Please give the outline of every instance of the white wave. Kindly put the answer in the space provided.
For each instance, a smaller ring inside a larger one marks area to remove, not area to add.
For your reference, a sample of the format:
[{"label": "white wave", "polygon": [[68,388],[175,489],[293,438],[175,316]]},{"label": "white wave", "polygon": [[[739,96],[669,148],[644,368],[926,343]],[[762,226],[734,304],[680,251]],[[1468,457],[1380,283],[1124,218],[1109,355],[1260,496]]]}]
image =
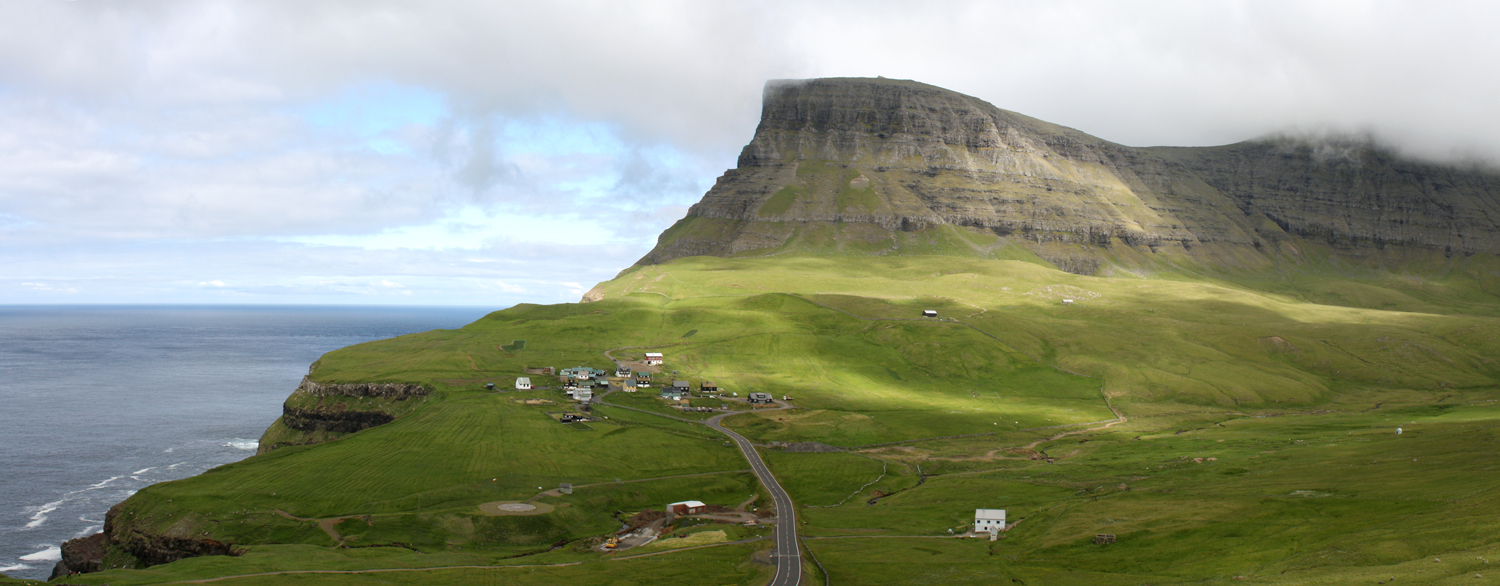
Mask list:
[{"label": "white wave", "polygon": [[45,561],[57,561],[61,560],[61,551],[59,546],[48,546],[47,548],[37,552],[19,557],[18,560],[36,562]]},{"label": "white wave", "polygon": [[22,510],[25,512],[32,512],[31,521],[26,524],[24,528],[31,529],[39,527],[46,522],[48,518],[48,514],[54,511],[64,503],[66,499],[51,502],[35,508],[29,507]]},{"label": "white wave", "polygon": [[174,448],[168,448],[164,450],[163,449],[163,453],[171,453],[176,449]]},{"label": "white wave", "polygon": [[254,450],[258,448],[258,440],[249,440],[236,438],[222,445],[224,446],[242,450]]},{"label": "white wave", "polygon": [[129,491],[124,491],[127,497],[132,496],[138,492],[139,491],[133,490],[127,490]]},{"label": "white wave", "polygon": [[155,470],[155,467],[148,467],[131,473],[132,476],[142,474],[151,470]]},{"label": "white wave", "polygon": [[85,528],[74,535],[74,538],[80,538],[92,535],[102,529],[102,525],[90,525]]},{"label": "white wave", "polygon": [[179,462],[181,463],[176,463],[171,465],[167,467],[167,470],[175,470],[176,468],[189,464],[186,462]]},{"label": "white wave", "polygon": [[0,567],[0,573],[16,571],[20,570],[24,570],[33,569],[32,566],[27,565],[23,564],[11,565],[13,566]]},{"label": "white wave", "polygon": [[115,476],[95,484],[90,485],[89,489],[96,489],[103,488],[113,482],[120,479],[126,476]]}]

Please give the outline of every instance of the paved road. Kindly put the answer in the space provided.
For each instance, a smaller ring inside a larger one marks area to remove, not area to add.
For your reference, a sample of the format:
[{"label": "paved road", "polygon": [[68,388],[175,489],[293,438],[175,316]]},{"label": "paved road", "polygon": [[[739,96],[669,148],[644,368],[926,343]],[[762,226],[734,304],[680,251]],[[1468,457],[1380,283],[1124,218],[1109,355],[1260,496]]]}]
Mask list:
[{"label": "paved road", "polygon": [[[746,438],[720,424],[722,419],[738,412],[724,413],[702,421],[676,417],[616,404],[606,403],[601,400],[614,391],[610,391],[594,399],[594,403],[645,413],[692,423],[701,423],[729,437],[736,443],[760,481],[771,495],[776,509],[776,519],[774,532],[775,542],[772,558],[777,571],[769,586],[798,586],[803,582],[803,568],[797,533],[797,522],[795,509],[789,496],[776,479],[753,446]],[[793,408],[788,404],[779,401],[776,410]]]},{"label": "paved road", "polygon": [[776,544],[772,554],[777,571],[769,586],[796,586],[802,583],[803,566],[798,542],[796,513],[791,499],[765,464],[752,444],[742,436],[720,425],[720,420],[731,414],[726,413],[708,419],[704,423],[734,440],[761,482],[772,496],[776,508],[775,539]]}]

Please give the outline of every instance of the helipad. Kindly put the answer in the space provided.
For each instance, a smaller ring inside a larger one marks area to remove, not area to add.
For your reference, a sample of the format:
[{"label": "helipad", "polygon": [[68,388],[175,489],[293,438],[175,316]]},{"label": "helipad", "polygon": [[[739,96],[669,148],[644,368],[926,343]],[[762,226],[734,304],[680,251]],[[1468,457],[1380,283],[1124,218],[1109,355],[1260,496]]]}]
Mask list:
[{"label": "helipad", "polygon": [[482,514],[493,516],[524,515],[535,515],[547,513],[553,510],[553,506],[543,503],[530,503],[515,501],[499,501],[479,505]]}]

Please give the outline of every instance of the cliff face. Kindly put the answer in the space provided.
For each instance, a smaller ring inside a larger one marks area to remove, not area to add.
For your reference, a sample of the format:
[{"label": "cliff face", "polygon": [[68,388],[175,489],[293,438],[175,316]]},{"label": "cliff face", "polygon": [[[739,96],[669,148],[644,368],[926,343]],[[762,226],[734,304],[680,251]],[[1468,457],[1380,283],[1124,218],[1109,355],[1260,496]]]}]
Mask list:
[{"label": "cliff face", "polygon": [[653,264],[688,255],[757,256],[802,250],[859,254],[948,253],[986,255],[1001,247],[1017,245],[1072,272],[1093,273],[1103,265],[1145,263],[1157,259],[1254,267],[1268,265],[1286,251],[1264,245],[1269,241],[1304,238],[1348,249],[1393,245],[1463,253],[1500,251],[1495,231],[1500,227],[1500,176],[1402,160],[1371,145],[1316,145],[1267,140],[1212,148],[1131,148],[1000,109],[975,98],[916,82],[879,79],[820,79],[770,82],[766,87],[761,123],[737,162],[639,264]]},{"label": "cliff face", "polygon": [[388,423],[409,410],[430,392],[420,385],[393,383],[322,384],[305,377],[283,405],[283,415],[262,436],[257,453],[265,453],[286,445],[304,445],[329,441],[341,436]]}]

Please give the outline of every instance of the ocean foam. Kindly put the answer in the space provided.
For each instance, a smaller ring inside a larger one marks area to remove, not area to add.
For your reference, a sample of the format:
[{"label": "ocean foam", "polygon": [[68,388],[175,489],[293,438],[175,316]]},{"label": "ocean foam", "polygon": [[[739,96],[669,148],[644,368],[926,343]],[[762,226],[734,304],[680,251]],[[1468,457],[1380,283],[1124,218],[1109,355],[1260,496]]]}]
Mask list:
[{"label": "ocean foam", "polygon": [[39,527],[45,523],[48,518],[48,514],[54,511],[64,503],[66,499],[51,502],[35,508],[27,507],[25,511],[30,512],[34,511],[30,518],[32,520],[25,525],[25,529],[33,529]]},{"label": "ocean foam", "polygon": [[[115,476],[95,484],[90,485],[89,489],[97,489],[105,487],[111,483],[125,477],[123,476]],[[82,492],[80,491],[74,491],[77,492]]]},{"label": "ocean foam", "polygon": [[223,444],[224,446],[242,450],[254,450],[258,448],[258,440],[249,440],[237,438]]},{"label": "ocean foam", "polygon": [[157,467],[148,467],[131,473],[132,476],[139,475],[154,469]]},{"label": "ocean foam", "polygon": [[23,564],[11,565],[13,566],[0,567],[0,573],[17,571],[20,570],[26,570],[33,569],[32,566],[27,565]]},{"label": "ocean foam", "polygon": [[61,560],[61,551],[59,546],[48,546],[46,549],[30,554],[18,557],[19,560],[26,561],[36,562],[43,561],[57,561]]}]

